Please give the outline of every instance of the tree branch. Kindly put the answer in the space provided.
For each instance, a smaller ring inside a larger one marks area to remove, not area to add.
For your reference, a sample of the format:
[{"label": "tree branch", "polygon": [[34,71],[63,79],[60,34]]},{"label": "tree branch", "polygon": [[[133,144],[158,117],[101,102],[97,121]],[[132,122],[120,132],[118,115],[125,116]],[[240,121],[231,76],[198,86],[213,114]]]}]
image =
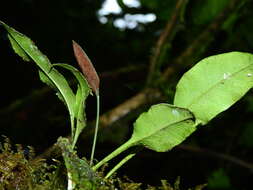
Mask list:
[{"label": "tree branch", "polygon": [[179,0],[176,5],[171,17],[171,19],[167,22],[166,26],[157,41],[153,55],[151,56],[150,63],[149,72],[147,80],[147,84],[150,84],[153,80],[154,74],[157,68],[156,67],[159,61],[159,58],[161,54],[161,51],[165,43],[167,43],[172,40],[172,35],[175,30],[176,26],[175,28],[180,12],[180,10],[183,6],[189,0]]},{"label": "tree branch", "polygon": [[199,37],[194,40],[186,49],[182,54],[175,59],[171,65],[166,68],[162,75],[161,81],[166,81],[171,74],[175,72],[176,67],[178,67],[184,63],[186,59],[193,55],[197,50],[199,48],[204,44],[207,45],[208,43],[209,45],[212,40],[212,36],[217,33],[221,29],[222,25],[226,19],[227,19],[230,14],[236,7],[240,2],[240,0],[231,0],[227,7],[225,7],[223,11],[218,15],[216,19],[213,20],[209,25],[199,36]]},{"label": "tree branch", "polygon": [[110,125],[116,121],[120,119],[126,115],[130,112],[136,109],[141,106],[146,104],[149,102],[153,102],[161,98],[162,95],[160,91],[156,89],[149,89],[147,88],[137,94],[124,102],[111,110],[100,116],[100,125],[105,127]]}]

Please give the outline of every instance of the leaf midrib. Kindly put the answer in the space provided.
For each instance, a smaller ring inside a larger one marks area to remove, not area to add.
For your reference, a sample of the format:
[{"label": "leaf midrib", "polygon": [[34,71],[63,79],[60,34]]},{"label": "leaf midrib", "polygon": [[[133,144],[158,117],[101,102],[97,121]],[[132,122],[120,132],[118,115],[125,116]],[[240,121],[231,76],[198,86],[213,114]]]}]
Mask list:
[{"label": "leaf midrib", "polygon": [[[195,104],[198,102],[196,101],[202,99],[204,95],[205,95],[211,91],[223,81],[229,80],[229,78],[227,79],[223,79],[219,81],[209,88],[196,98],[187,106],[185,106],[191,110],[190,108]],[[249,64],[249,65],[237,71],[230,75],[228,76],[230,77],[234,76],[241,72],[242,71],[247,69],[247,68],[252,66],[252,64]]]},{"label": "leaf midrib", "polygon": [[[53,82],[57,87],[63,96],[65,100],[68,105],[68,107],[72,110],[69,110],[71,114],[73,114],[73,110],[74,111],[71,106],[73,102],[72,102],[73,101],[68,99],[70,98],[66,98],[65,93],[62,93],[62,89],[55,80],[55,78],[58,82],[58,79],[57,79],[50,74],[46,71],[45,72],[45,68],[43,68],[39,62],[38,64],[39,66],[42,71],[46,73],[46,74]],[[16,40],[15,36],[13,36],[11,32],[8,31],[8,32],[11,36],[17,43],[24,52],[34,61],[35,61],[33,57],[30,53],[31,52],[26,51],[23,47],[19,42],[19,41]],[[38,48],[37,52],[38,50],[43,56],[42,52],[40,52]],[[48,63],[46,64],[49,66],[51,66]],[[20,33],[20,35],[24,35],[22,34]],[[10,30],[12,30],[11,27]],[[49,59],[48,62],[50,62]],[[8,25],[7,27],[9,28]],[[48,59],[47,56],[46,58]],[[13,32],[15,32],[14,30]],[[29,38],[28,40],[30,40]],[[72,96],[71,94],[70,96]],[[70,100],[71,102],[69,102]]]},{"label": "leaf midrib", "polygon": [[165,128],[175,125],[181,122],[184,122],[188,120],[192,120],[195,118],[193,117],[187,117],[189,118],[185,118],[185,119],[174,122],[168,125],[166,125],[162,127],[157,130],[156,129],[153,133],[141,138],[135,138],[137,139],[133,140],[133,144],[137,144],[143,140],[148,138],[155,134],[156,133],[157,133],[164,129]]}]

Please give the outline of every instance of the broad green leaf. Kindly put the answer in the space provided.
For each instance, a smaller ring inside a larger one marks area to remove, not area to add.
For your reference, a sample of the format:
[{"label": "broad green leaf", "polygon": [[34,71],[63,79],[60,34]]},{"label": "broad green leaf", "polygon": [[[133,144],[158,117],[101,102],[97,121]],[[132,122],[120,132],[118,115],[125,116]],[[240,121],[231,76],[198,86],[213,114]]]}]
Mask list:
[{"label": "broad green leaf", "polygon": [[253,85],[253,55],[248,53],[233,52],[212,56],[211,56],[202,60],[186,73],[183,76],[180,80],[177,86],[174,102],[174,105],[189,109],[202,124],[205,124],[221,112],[227,109],[240,99]]},{"label": "broad green leaf", "polygon": [[72,91],[64,77],[55,69],[52,66],[48,58],[40,52],[31,39],[20,33],[14,29],[5,24],[4,22],[0,21],[0,25],[2,25],[6,30],[12,46],[15,52],[25,60],[33,60],[37,65],[43,72],[52,82],[57,88],[64,99],[65,102],[72,118],[74,114],[75,97]]},{"label": "broad green leaf", "polygon": [[74,109],[76,121],[76,127],[74,132],[75,136],[73,140],[73,146],[74,146],[80,134],[85,127],[86,125],[86,115],[84,109],[85,111],[85,101],[88,96],[91,92],[91,90],[86,80],[81,72],[79,72],[79,70],[72,66],[67,64],[61,63],[57,63],[59,64],[53,64],[53,66],[58,66],[66,69],[72,72],[72,73],[76,78],[78,82],[78,86],[76,95],[75,100],[75,107]]},{"label": "broad green leaf", "polygon": [[151,107],[148,111],[141,114],[138,118],[134,124],[134,130],[131,138],[117,149],[98,163],[92,168],[95,170],[122,152],[131,147],[137,145],[142,145],[148,148],[158,152],[164,152],[169,150],[179,144],[183,141],[192,133],[196,130],[195,118],[191,112],[186,109],[177,107],[169,104],[158,104]]},{"label": "broad green leaf", "polygon": [[197,129],[194,122],[194,117],[191,112],[186,109],[180,108],[172,105],[166,104],[159,104],[153,106],[146,112],[141,114],[134,124],[134,129],[133,134],[130,140],[135,144],[140,144],[148,148],[158,152],[163,152],[167,151],[171,149],[175,146],[179,144],[189,136],[193,132]]}]

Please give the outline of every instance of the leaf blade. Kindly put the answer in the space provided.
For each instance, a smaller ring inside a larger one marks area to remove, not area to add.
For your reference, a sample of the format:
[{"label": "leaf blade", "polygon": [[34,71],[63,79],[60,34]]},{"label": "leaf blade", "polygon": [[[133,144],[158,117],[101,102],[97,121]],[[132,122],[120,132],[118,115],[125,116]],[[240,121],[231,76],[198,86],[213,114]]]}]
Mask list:
[{"label": "leaf blade", "polygon": [[76,143],[79,136],[83,130],[86,126],[86,122],[85,105],[86,98],[87,98],[91,91],[87,82],[83,75],[74,67],[68,64],[61,63],[53,64],[53,66],[56,66],[61,67],[70,71],[76,78],[78,82],[77,93],[76,91],[75,100],[75,108],[74,110],[76,122],[76,126],[74,134],[75,134],[73,140],[73,147],[74,147]]},{"label": "leaf blade", "polygon": [[184,140],[192,133],[196,130],[196,126],[194,121],[194,117],[191,112],[185,109],[181,108],[168,104],[158,104],[153,106],[146,112],[140,115],[134,124],[134,129],[133,134],[130,140],[135,145],[143,145],[148,148],[158,152],[163,152],[167,151],[171,149],[175,146],[179,144]]},{"label": "leaf blade", "polygon": [[227,109],[242,97],[253,85],[253,55],[248,53],[233,52],[212,56],[211,56],[202,60],[198,63],[190,70],[183,75],[178,84],[174,100],[175,105],[189,109],[202,124],[205,124],[221,112]]},{"label": "leaf blade", "polygon": [[41,53],[37,47],[31,39],[17,31],[13,28],[4,23],[5,22],[0,21],[0,25],[4,27],[8,34],[8,36],[15,52],[25,60],[27,61],[31,59],[33,60],[42,71],[54,84],[57,88],[61,94],[65,101],[70,114],[70,117],[73,117],[74,113],[74,109],[73,104],[74,106],[75,99],[74,95],[68,83],[65,79],[56,69],[52,68],[52,65],[49,60],[45,55]]}]

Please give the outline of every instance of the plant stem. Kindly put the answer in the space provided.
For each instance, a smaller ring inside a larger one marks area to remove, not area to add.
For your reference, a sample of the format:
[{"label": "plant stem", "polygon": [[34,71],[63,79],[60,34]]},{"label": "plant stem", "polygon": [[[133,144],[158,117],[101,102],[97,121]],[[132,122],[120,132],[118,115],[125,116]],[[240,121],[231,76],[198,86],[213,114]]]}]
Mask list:
[{"label": "plant stem", "polygon": [[71,137],[72,149],[74,149],[75,144],[74,140],[75,136],[75,122],[73,121],[75,121],[73,116],[70,115],[71,125]]},{"label": "plant stem", "polygon": [[67,190],[73,190],[75,188],[75,184],[72,180],[71,172],[70,174],[69,171],[67,177],[68,175],[68,185]]},{"label": "plant stem", "polygon": [[74,150],[74,148],[78,139],[79,135],[76,131],[78,130],[76,130],[77,126],[74,131],[74,134],[72,138],[71,137],[72,141],[72,145],[71,146],[72,150]]},{"label": "plant stem", "polygon": [[95,151],[96,144],[98,131],[99,119],[100,102],[99,94],[96,94],[97,103],[97,107],[96,120],[95,130],[94,135],[92,148],[90,160],[90,166],[94,165],[93,164],[94,155]]},{"label": "plant stem", "polygon": [[91,168],[95,171],[96,170],[104,164],[124,151],[134,145],[133,141],[134,140],[130,139],[128,141],[115,150],[110,154],[107,156],[97,164]]},{"label": "plant stem", "polygon": [[124,164],[134,156],[136,155],[136,153],[132,153],[128,155],[117,164],[113,169],[109,171],[107,175],[106,174],[105,179],[109,178],[112,174],[116,171]]}]

